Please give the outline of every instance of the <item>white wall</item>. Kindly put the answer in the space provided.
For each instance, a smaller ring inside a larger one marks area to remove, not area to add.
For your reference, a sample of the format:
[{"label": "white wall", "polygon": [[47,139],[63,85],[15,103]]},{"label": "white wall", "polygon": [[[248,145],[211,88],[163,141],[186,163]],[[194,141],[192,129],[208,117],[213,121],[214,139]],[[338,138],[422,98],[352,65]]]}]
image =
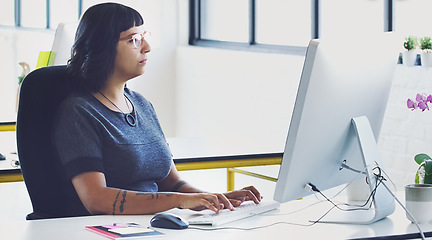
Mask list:
[{"label": "white wall", "polygon": [[196,47],[178,47],[177,52],[177,98],[176,102],[177,112],[177,136],[207,137],[209,151],[220,150],[224,152],[241,154],[255,151],[272,152],[281,152],[283,149],[302,67],[303,57],[278,54],[270,54],[234,51]]},{"label": "white wall", "polygon": [[[175,135],[175,113],[174,109],[175,101],[175,51],[177,44],[177,2],[169,0],[157,1],[159,0],[148,0],[138,1],[124,0],[122,1],[117,1],[133,7],[139,11],[145,19],[148,30],[153,33],[150,42],[152,49],[148,63],[146,74],[130,82],[129,86],[145,95],[156,107],[162,125],[168,137]],[[20,67],[17,63],[23,61],[29,63],[33,71],[35,69],[39,51],[50,51],[54,37],[55,30],[45,30],[15,29],[6,27],[0,29],[0,52],[2,56],[0,60],[0,69],[2,76],[0,79],[0,121],[15,121],[16,117],[15,111],[18,82],[17,78],[21,73]],[[84,2],[84,10],[90,6],[103,1],[93,0],[88,0]]]},{"label": "white wall", "polygon": [[[230,153],[243,153],[251,148],[258,151],[282,151],[284,144],[302,66],[303,57],[281,54],[270,54],[223,50],[188,46],[188,0],[146,0],[141,2],[133,1],[123,1],[132,3],[145,17],[153,34],[152,50],[146,72],[143,76],[131,81],[130,87],[140,92],[153,102],[157,111],[163,128],[168,137],[185,136],[193,137],[216,136],[207,142],[209,151],[221,149]],[[413,97],[417,91],[430,92],[431,69],[412,67],[400,71],[393,87],[379,142],[385,166],[389,167],[390,176],[397,184],[400,190],[405,183],[411,183],[413,178],[405,176],[414,173],[417,167],[411,158],[418,152],[432,153],[432,145],[431,112],[409,112],[405,107],[406,97]],[[15,79],[19,72],[16,65],[18,61],[26,60],[35,66],[34,51],[50,50],[52,34],[42,33],[48,40],[43,40],[27,32],[17,41],[12,30],[0,30],[0,45],[2,54],[0,87],[0,121],[3,117],[3,109],[14,110],[7,103],[15,101]],[[196,181],[196,173],[200,179],[205,175],[200,172],[182,174],[204,188],[220,189],[226,182],[220,178],[225,173],[218,171],[213,175],[206,173],[206,181]],[[32,41],[47,42],[47,46],[36,49],[31,45]],[[215,188],[205,184],[216,181],[219,185]],[[265,182],[259,181],[260,188],[266,188]],[[250,182],[248,177],[245,181],[240,179],[239,183]],[[16,50],[15,42],[19,42],[19,50]]]},{"label": "white wall", "polygon": [[419,66],[409,67],[398,65],[396,69],[393,83],[381,132],[379,142],[379,147],[383,159],[383,163],[399,190],[403,190],[403,185],[414,183],[414,177],[418,166],[414,161],[414,156],[419,153],[423,153],[432,154],[432,113],[429,111],[421,112],[420,110],[412,111],[407,108],[406,102],[408,98],[414,99],[417,93],[423,93],[432,94],[432,68],[427,68]]},{"label": "white wall", "polygon": [[18,85],[18,76],[21,75],[22,69],[18,64],[20,62],[27,62],[33,70],[36,66],[38,55],[40,51],[49,51],[51,48],[54,32],[49,30],[36,31],[24,30],[18,30],[11,28],[2,28],[0,31],[0,51],[1,55],[0,62],[0,70],[1,74],[0,83],[0,121],[15,121],[16,117],[16,101]]},{"label": "white wall", "polygon": [[[231,153],[248,152],[251,148],[259,151],[283,149],[292,109],[302,68],[303,58],[298,56],[245,52],[187,46],[187,0],[181,0],[179,4],[179,45],[177,49],[176,100],[176,136],[216,136],[203,145],[209,144],[210,152],[217,149]],[[413,98],[417,92],[432,93],[432,69],[421,67],[407,67],[399,65],[396,69],[394,81],[378,144],[382,159],[382,163],[391,180],[395,183],[398,190],[402,190],[405,184],[413,183],[417,166],[413,159],[414,155],[421,152],[432,154],[432,112],[411,112],[406,107],[407,98]],[[260,181],[254,182],[265,188],[273,189],[273,184]],[[402,52],[403,34],[399,33],[396,37],[400,39]],[[269,171],[274,170],[271,166]]]}]

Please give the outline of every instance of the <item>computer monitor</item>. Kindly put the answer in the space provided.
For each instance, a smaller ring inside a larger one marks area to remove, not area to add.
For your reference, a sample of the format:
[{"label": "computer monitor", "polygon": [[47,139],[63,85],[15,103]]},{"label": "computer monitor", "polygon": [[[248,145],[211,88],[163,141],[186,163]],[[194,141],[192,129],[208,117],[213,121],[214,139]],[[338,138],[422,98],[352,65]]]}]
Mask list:
[{"label": "computer monitor", "polygon": [[[280,202],[285,202],[303,197],[313,193],[308,189],[307,184],[311,183],[321,190],[332,188],[350,182],[359,176],[358,172],[347,169],[348,166],[361,172],[365,170],[370,190],[374,190],[377,180],[373,172],[376,165],[381,167],[376,143],[379,135],[391,87],[394,70],[397,62],[398,52],[390,33],[385,33],[381,36],[366,36],[369,38],[341,38],[330,40],[312,40],[308,47],[287,138],[283,157],[275,190],[274,199]],[[340,215],[341,219],[335,219],[334,222],[357,223],[371,223],[385,217],[394,212],[394,199],[390,192],[380,183],[373,199],[373,211],[367,214],[351,212],[349,216]]]},{"label": "computer monitor", "polygon": [[48,63],[48,66],[59,65],[66,65],[71,56],[71,50],[74,43],[75,37],[75,33],[78,26],[78,22],[73,22],[69,23],[59,23],[58,27],[57,27],[50,56]]}]

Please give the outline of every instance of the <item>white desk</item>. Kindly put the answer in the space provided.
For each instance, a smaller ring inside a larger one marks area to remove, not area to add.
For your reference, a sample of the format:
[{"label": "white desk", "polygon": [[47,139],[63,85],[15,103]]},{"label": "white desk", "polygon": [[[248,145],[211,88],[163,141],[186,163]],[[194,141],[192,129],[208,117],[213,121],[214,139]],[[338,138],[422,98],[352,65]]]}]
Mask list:
[{"label": "white desk", "polygon": [[[42,220],[26,221],[24,216],[32,210],[23,181],[13,183],[0,183],[0,239],[60,239],[64,240],[73,239],[101,239],[108,239],[84,229],[88,225],[97,225],[117,223],[135,222],[145,225],[149,225],[150,215],[127,216],[97,216]],[[157,229],[165,234],[164,239],[204,239],[208,240],[215,239],[334,239],[344,239],[410,233],[417,231],[416,227],[407,220],[404,211],[397,205],[395,213],[388,217],[371,225],[316,224],[310,227],[305,227],[286,224],[280,224],[256,230],[228,230],[206,231],[190,229],[182,230]],[[328,209],[329,204],[319,204],[294,214],[287,214],[310,204],[315,201],[313,196],[305,199],[282,204],[281,208],[270,213],[245,219],[231,224],[223,225],[247,228],[265,225],[280,221],[298,223],[306,223],[310,220],[316,219]],[[423,231],[432,231],[432,223],[422,224]],[[191,211],[174,209],[175,213],[187,216]]]},{"label": "white desk", "polygon": [[0,160],[0,183],[5,182],[9,182],[22,181],[23,179],[20,168],[16,164],[18,158],[16,154],[4,154],[8,158],[5,160]]}]

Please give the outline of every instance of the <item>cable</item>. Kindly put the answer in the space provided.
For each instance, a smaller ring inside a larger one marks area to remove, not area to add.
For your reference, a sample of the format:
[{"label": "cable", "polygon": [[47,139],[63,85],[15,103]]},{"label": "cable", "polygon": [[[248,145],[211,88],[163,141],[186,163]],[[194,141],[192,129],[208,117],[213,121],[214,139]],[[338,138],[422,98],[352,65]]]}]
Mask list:
[{"label": "cable", "polygon": [[[342,204],[337,204],[320,191],[316,186],[311,183],[308,183],[313,191],[317,192],[318,193],[322,196],[335,207],[342,211],[348,211],[361,210],[365,210],[370,209],[372,205],[372,201],[371,200],[375,195],[377,189],[380,184],[382,183],[383,179],[381,178],[379,178],[379,180],[372,191],[363,205],[356,205],[344,203]],[[357,207],[359,208],[346,209],[340,208],[339,205],[344,205],[353,207]],[[370,206],[366,208],[364,208],[369,202],[370,204]]]},{"label": "cable", "polygon": [[421,237],[424,240],[425,240],[425,236],[423,231],[422,230],[420,226],[409,210],[404,206],[396,196],[388,187],[384,182],[383,185],[394,198],[398,203],[405,211],[411,218],[418,229]]},{"label": "cable", "polygon": [[301,226],[311,226],[314,224],[307,224],[309,225],[304,224],[300,224],[287,222],[276,222],[266,225],[248,228],[234,227],[229,227],[211,228],[203,228],[191,226],[187,227],[190,229],[200,230],[205,231],[226,230],[242,230],[246,231],[260,229],[269,227],[280,224],[285,224]]},{"label": "cable", "polygon": [[[320,203],[326,201],[330,202],[333,206],[326,212],[320,217],[316,220],[312,221],[308,224],[304,224],[287,222],[275,222],[267,225],[248,228],[232,227],[208,228],[204,228],[188,226],[191,229],[206,231],[227,230],[242,230],[246,231],[260,229],[269,227],[274,226],[280,224],[284,224],[300,226],[311,226],[315,224],[320,222],[323,218],[335,208],[337,208],[342,211],[347,211],[366,210],[371,209],[372,203],[371,198],[372,200],[375,196],[378,186],[382,184],[398,203],[406,212],[413,220],[417,228],[418,228],[421,239],[425,240],[425,236],[423,231],[418,223],[409,211],[405,207],[387,185],[385,182],[388,181],[395,187],[394,183],[391,180],[385,171],[378,166],[374,166],[373,170],[378,170],[378,173],[373,173],[377,180],[376,180],[374,189],[371,192],[366,201],[363,205],[354,205],[345,203],[341,204],[337,204],[330,199],[333,198],[340,194],[346,187],[346,186],[332,197],[330,198],[321,192],[314,184],[310,183],[306,185],[310,187],[310,189],[316,193],[318,193],[326,199],[319,202],[317,202],[292,212],[283,214],[264,214],[267,215],[287,215],[299,212],[312,206]],[[354,169],[344,164],[344,168],[351,170],[360,174],[364,174],[366,172]],[[338,206],[340,205],[353,206],[357,206],[358,208],[347,209],[343,209]],[[368,202],[370,202],[370,207],[364,208]],[[347,186],[356,180],[356,178],[347,185]],[[383,172],[386,177],[388,178],[383,177]]]},{"label": "cable", "polygon": [[[388,180],[381,174],[383,173],[388,177],[386,178],[390,179],[386,172],[378,166],[377,166],[372,169],[374,170],[378,169],[379,172],[374,174],[377,179],[377,181],[375,187],[369,196],[366,202],[366,203],[369,202],[370,198],[375,196],[376,191],[379,185],[382,184],[398,203],[413,220],[414,223],[418,229],[421,237],[424,240],[425,238],[424,232],[422,230],[420,226],[416,220],[410,212],[400,201],[387,185],[387,184],[384,182]],[[336,207],[341,210],[344,211],[344,209],[339,208],[336,204],[326,197],[317,187],[310,183],[309,184],[312,190],[317,192],[319,193],[331,203],[335,206],[333,207],[321,217],[317,220],[313,222],[318,222],[333,209]],[[362,173],[361,172],[348,166],[344,164],[344,168],[345,168],[349,169],[358,173]],[[395,187],[394,183],[390,180],[390,181],[394,187]]]},{"label": "cable", "polygon": [[[369,166],[364,167],[362,171],[357,170],[352,168],[347,165],[346,164],[345,160],[341,168],[341,169],[345,168],[357,173],[359,174],[355,177],[347,184],[337,192],[337,193],[333,195],[335,196],[329,197],[330,199],[334,198],[343,192],[348,186],[352,184],[356,181],[360,179],[361,176],[366,175],[366,171],[368,167]],[[351,204],[350,204],[346,204],[350,206],[356,206]],[[367,184],[367,181],[366,182]]]},{"label": "cable", "polygon": [[[335,208],[336,208],[342,211],[350,211],[367,210],[372,209],[373,200],[375,196],[377,189],[381,183],[383,183],[388,180],[383,176],[383,172],[388,178],[388,176],[379,166],[375,166],[372,170],[374,175],[376,179],[374,188],[371,192],[366,201],[363,205],[354,205],[345,203],[341,204],[337,204],[320,191],[316,186],[311,183],[307,184],[311,190],[320,194],[321,195],[329,202],[334,206],[331,208],[325,213],[317,220],[313,221],[310,222],[314,223],[317,223],[331,211]],[[357,173],[361,174],[365,171],[360,171],[352,168],[345,164],[344,163],[343,167],[351,170]],[[342,205],[354,207],[358,208],[344,209],[339,206]],[[365,206],[369,203],[371,204],[367,207]],[[378,170],[377,174],[373,171]],[[342,191],[339,192],[339,193],[334,196],[336,196]]]}]

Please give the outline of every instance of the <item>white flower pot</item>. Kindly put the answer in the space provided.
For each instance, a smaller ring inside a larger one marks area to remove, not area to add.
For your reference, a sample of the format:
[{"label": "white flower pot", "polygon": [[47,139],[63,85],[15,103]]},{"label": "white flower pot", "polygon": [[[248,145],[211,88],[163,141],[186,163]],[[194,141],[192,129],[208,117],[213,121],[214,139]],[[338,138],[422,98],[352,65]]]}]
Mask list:
[{"label": "white flower pot", "polygon": [[432,185],[428,184],[410,184],[405,186],[405,193],[406,207],[411,214],[406,214],[407,218],[413,222],[414,222],[414,218],[418,223],[428,222],[432,220]]},{"label": "white flower pot", "polygon": [[427,52],[423,51],[421,54],[421,65],[425,67],[432,67],[432,52]]},{"label": "white flower pot", "polygon": [[406,51],[402,53],[403,60],[403,64],[407,66],[414,66],[416,61],[417,53],[418,52],[414,51],[410,50],[412,51]]}]

